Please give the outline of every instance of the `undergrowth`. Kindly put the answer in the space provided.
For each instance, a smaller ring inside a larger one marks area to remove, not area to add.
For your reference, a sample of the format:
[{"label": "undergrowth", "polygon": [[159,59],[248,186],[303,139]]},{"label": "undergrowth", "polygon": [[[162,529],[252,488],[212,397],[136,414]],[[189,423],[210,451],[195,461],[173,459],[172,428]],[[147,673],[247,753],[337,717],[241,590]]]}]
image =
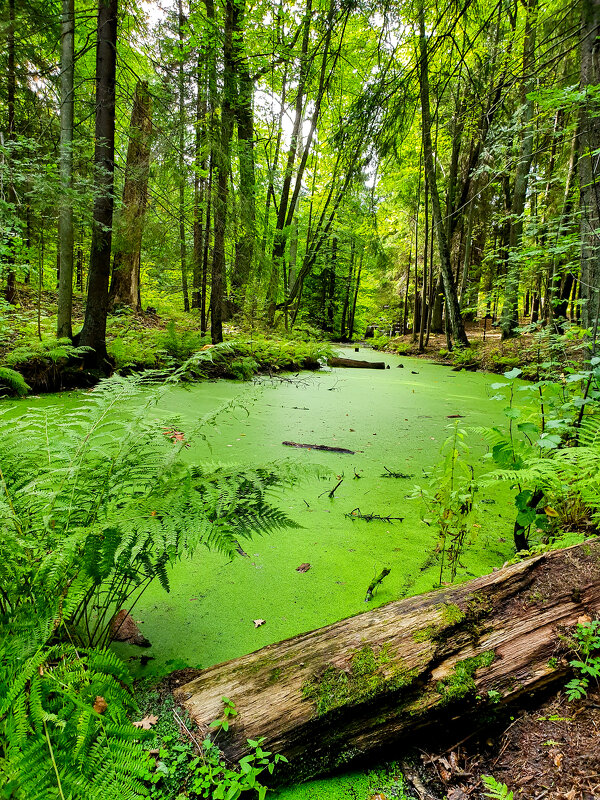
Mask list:
[{"label": "undergrowth", "polygon": [[[116,372],[125,375],[149,369],[172,369],[180,367],[196,354],[214,349],[213,358],[204,362],[204,373],[195,375],[197,379],[209,377],[223,377],[238,380],[249,380],[260,372],[297,371],[303,369],[315,369],[332,354],[330,345],[311,337],[304,331],[298,331],[298,338],[278,337],[255,331],[237,332],[230,336],[224,345],[212,346],[209,337],[190,327],[190,320],[179,321],[171,320],[164,325],[147,325],[143,318],[121,315],[110,318],[107,340],[108,353]],[[0,392],[21,396],[26,395],[32,385],[36,391],[56,390],[69,385],[80,385],[84,376],[81,370],[85,349],[75,347],[67,340],[46,339],[41,341],[31,335],[16,342],[16,346],[6,351],[0,367]],[[95,382],[92,375],[87,383]]]}]

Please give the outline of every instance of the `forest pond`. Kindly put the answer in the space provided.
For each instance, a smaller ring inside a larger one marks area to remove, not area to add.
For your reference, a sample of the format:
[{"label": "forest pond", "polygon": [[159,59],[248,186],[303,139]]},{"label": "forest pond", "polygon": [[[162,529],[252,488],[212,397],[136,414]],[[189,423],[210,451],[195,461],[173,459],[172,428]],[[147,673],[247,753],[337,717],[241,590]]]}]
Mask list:
[{"label": "forest pond", "polygon": [[[468,461],[482,472],[487,448],[476,428],[494,425],[504,405],[492,387],[498,376],[452,370],[426,361],[370,352],[365,358],[387,362],[389,370],[337,369],[243,383],[223,380],[174,386],[148,411],[186,435],[202,417],[222,408],[214,423],[203,428],[207,439],[196,438],[184,453],[192,461],[258,466],[287,458],[298,467],[298,483],[278,493],[277,503],[300,527],[241,542],[244,553],[232,561],[203,547],[170,568],[170,594],[155,583],[145,593],[132,614],[152,646],[148,651],[122,644],[113,645],[139,676],[162,674],[185,666],[206,667],[405,596],[431,590],[439,580],[436,527],[425,523],[426,509],[420,497],[412,498],[416,486],[428,487],[442,459],[440,449],[456,424],[467,433]],[[511,557],[514,505],[507,486],[497,484],[478,493],[469,537],[456,580],[464,580],[490,571]],[[385,771],[347,775],[281,791],[288,800],[310,800],[317,797],[346,798],[350,787],[364,786],[364,797],[385,779]],[[79,392],[15,402],[10,415],[33,405],[59,404],[66,412],[79,402]],[[385,566],[391,570],[368,604],[364,599],[370,582]],[[354,454],[284,446],[285,441],[345,448]],[[357,510],[389,519],[367,521],[349,516]],[[332,498],[328,496],[343,476]]]},{"label": "forest pond", "polygon": [[[288,458],[298,465],[299,482],[276,498],[285,512],[302,527],[240,543],[247,556],[229,560],[204,548],[172,567],[169,595],[156,583],[144,595],[133,614],[153,648],[141,652],[154,658],[140,673],[166,671],[187,665],[206,667],[396,599],[432,589],[440,576],[436,556],[437,530],[421,521],[427,510],[420,499],[407,499],[417,485],[427,486],[440,456],[440,448],[456,422],[468,431],[469,461],[480,464],[487,447],[472,427],[493,425],[503,404],[492,396],[497,376],[451,370],[425,361],[369,352],[368,360],[385,360],[390,370],[337,369],[278,379],[264,378],[254,384],[220,380],[173,388],[153,412],[179,417],[178,426],[185,434],[203,415],[231,402],[206,431],[207,441],[197,440],[185,453],[192,460],[257,465]],[[465,551],[458,577],[463,580],[492,570],[511,556],[514,505],[503,486],[479,493],[470,544]],[[78,401],[77,393],[18,402],[17,410],[33,403],[63,403],[66,410]],[[356,451],[354,455],[286,447],[284,441],[334,446]],[[369,604],[364,602],[368,584],[385,567],[392,569]],[[362,513],[402,519],[364,521],[345,516],[359,507]],[[139,662],[140,649],[117,644],[120,653]],[[321,480],[304,468],[314,464],[331,471]],[[327,493],[344,477],[332,499]],[[382,477],[389,470],[407,477]]]}]

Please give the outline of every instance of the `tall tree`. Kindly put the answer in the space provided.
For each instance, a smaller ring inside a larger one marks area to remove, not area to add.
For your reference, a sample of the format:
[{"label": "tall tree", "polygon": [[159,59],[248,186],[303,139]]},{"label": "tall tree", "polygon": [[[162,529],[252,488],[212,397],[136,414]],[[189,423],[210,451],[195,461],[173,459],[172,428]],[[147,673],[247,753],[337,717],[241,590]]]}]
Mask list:
[{"label": "tall tree", "polygon": [[256,207],[255,202],[256,185],[254,151],[253,81],[250,73],[244,45],[244,27],[245,4],[244,0],[237,0],[236,29],[233,36],[233,55],[237,76],[237,93],[235,105],[235,114],[237,126],[238,161],[239,165],[240,233],[235,249],[235,260],[231,280],[231,291],[232,311],[240,311],[244,302],[246,289],[250,275],[254,251],[256,233],[255,228]]},{"label": "tall tree", "polygon": [[184,36],[184,28],[185,20],[182,0],[178,0],[178,27],[179,49],[178,82],[178,112],[179,134],[178,160],[179,206],[179,225],[180,259],[184,311],[188,312],[190,308],[188,288],[187,263],[185,199],[186,179],[185,148],[186,118],[185,93]]},{"label": "tall tree", "polygon": [[94,205],[88,291],[83,328],[78,337],[78,344],[92,349],[87,361],[100,367],[106,356],[106,331],[114,201],[114,160],[116,60],[118,0],[99,0],[97,24],[95,129],[94,174],[96,193]]},{"label": "tall tree", "polygon": [[75,17],[74,0],[62,0],[61,31],[60,136],[60,159],[59,163],[61,191],[59,214],[60,267],[58,293],[57,338],[72,338],[72,304],[73,282],[74,239],[72,189],[73,183],[73,135],[74,113],[74,65]]},{"label": "tall tree", "polygon": [[534,101],[531,96],[535,82],[534,69],[537,11],[537,0],[528,0],[526,7],[525,32],[523,51],[521,87],[521,99],[523,111],[521,126],[521,139],[510,206],[510,226],[507,273],[504,302],[501,319],[502,337],[507,338],[513,336],[519,322],[518,306],[520,249],[523,235],[523,215],[525,208],[529,179],[534,153]]},{"label": "tall tree", "polygon": [[216,156],[217,185],[214,206],[214,242],[212,266],[210,311],[211,315],[211,338],[213,343],[223,342],[223,305],[226,275],[225,252],[225,240],[227,217],[227,206],[230,168],[230,153],[234,119],[235,85],[235,67],[233,57],[233,34],[237,24],[236,18],[238,11],[235,0],[226,0],[223,48],[223,89],[219,146]]},{"label": "tall tree", "polygon": [[422,121],[422,138],[425,167],[432,207],[432,214],[438,248],[449,325],[455,342],[463,347],[469,344],[460,310],[450,258],[450,249],[444,219],[442,215],[437,178],[434,162],[431,128],[431,117],[429,91],[429,74],[427,40],[425,30],[425,18],[423,6],[418,11],[419,25],[419,75]]},{"label": "tall tree", "polygon": [[598,180],[599,172],[597,167],[598,153],[600,149],[600,104],[592,90],[600,84],[600,0],[582,0],[581,49],[581,65],[580,82],[585,94],[585,100],[581,110],[580,123],[580,156],[579,161],[581,260],[581,320],[584,327],[591,329],[594,351],[598,350],[597,336],[600,311],[600,185]]},{"label": "tall tree", "polygon": [[[17,204],[17,200],[14,183],[14,170],[13,163],[16,138],[16,125],[15,110],[16,88],[15,37],[15,0],[8,0],[9,17],[7,31],[8,68],[7,73],[7,93],[9,165],[8,200],[12,208],[13,215]],[[5,299],[13,305],[16,301],[15,251],[14,246],[15,231],[9,231],[9,239],[6,259],[7,267]]]},{"label": "tall tree", "polygon": [[114,254],[112,275],[109,294],[110,305],[127,305],[137,312],[141,311],[140,280],[141,250],[147,199],[150,162],[150,149],[152,130],[152,99],[146,81],[137,81],[131,117],[123,193],[123,202],[119,223],[119,245]]}]

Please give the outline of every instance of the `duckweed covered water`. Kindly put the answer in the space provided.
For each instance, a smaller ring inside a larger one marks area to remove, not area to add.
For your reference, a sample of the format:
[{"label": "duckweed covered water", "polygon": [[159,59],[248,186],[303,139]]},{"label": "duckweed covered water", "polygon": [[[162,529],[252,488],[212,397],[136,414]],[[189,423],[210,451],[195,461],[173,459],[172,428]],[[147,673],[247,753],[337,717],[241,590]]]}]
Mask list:
[{"label": "duckweed covered water", "polygon": [[[150,587],[133,614],[153,646],[143,654],[153,658],[146,667],[139,666],[140,649],[120,645],[120,653],[135,660],[142,675],[189,665],[206,667],[396,599],[432,589],[440,571],[435,558],[436,531],[422,522],[423,503],[407,498],[415,484],[424,483],[440,458],[440,449],[457,414],[462,428],[497,424],[503,404],[491,398],[497,376],[453,371],[424,361],[372,353],[367,358],[386,361],[391,367],[386,371],[337,369],[324,373],[303,373],[298,380],[261,381],[260,385],[221,381],[172,388],[152,414],[179,415],[181,431],[191,430],[203,415],[234,399],[237,405],[219,416],[217,426],[207,428],[208,443],[198,439],[186,453],[191,460],[257,465],[288,458],[298,465],[299,483],[279,495],[280,506],[302,527],[241,543],[248,556],[231,560],[202,548],[170,569],[171,590],[168,594],[157,584]],[[463,580],[489,571],[510,556],[514,507],[506,490],[502,487],[478,498],[476,524],[459,576]],[[352,455],[285,447],[283,441],[334,446],[357,451]],[[345,515],[358,507],[364,513],[403,518],[402,522],[352,520]],[[367,586],[384,566],[391,569],[370,603],[364,603]],[[65,413],[78,401],[77,393],[26,401],[26,403],[64,403]],[[317,464],[331,471],[327,480],[306,479],[304,467]],[[480,461],[485,449],[481,438],[470,433],[471,459]],[[383,478],[386,468],[411,477]],[[331,499],[327,495],[342,475],[343,481]],[[301,564],[311,565],[307,572],[296,571]],[[253,620],[266,621],[257,628]]]},{"label": "duckweed covered water", "polygon": [[[324,625],[383,603],[433,588],[439,571],[434,555],[436,531],[422,522],[423,504],[406,498],[416,483],[426,482],[453,421],[447,417],[462,413],[461,426],[496,424],[502,405],[492,399],[490,386],[498,377],[456,372],[422,361],[386,356],[390,371],[336,369],[327,374],[304,374],[301,383],[263,383],[260,388],[232,383],[198,384],[188,390],[175,389],[169,397],[170,410],[180,413],[182,428],[208,409],[233,396],[249,401],[248,410],[220,419],[217,430],[209,433],[212,452],[200,444],[189,451],[190,458],[256,464],[287,458],[300,465],[322,465],[332,471],[328,480],[300,480],[297,486],[279,496],[283,509],[303,527],[242,543],[249,557],[231,561],[202,549],[191,559],[180,562],[171,571],[172,591],[167,595],[158,585],[147,591],[136,612],[158,663],[179,662],[205,667],[249,652],[278,640]],[[489,572],[511,553],[512,501],[498,491],[480,499],[474,541],[463,558],[462,579]],[[329,445],[355,450],[355,456],[282,446],[287,441]],[[392,568],[369,605],[364,601],[370,579],[385,566]],[[363,512],[404,518],[393,522],[352,520],[345,516],[357,507]],[[480,459],[486,449],[477,435],[469,436],[473,459]],[[382,478],[386,467],[411,478]],[[344,480],[331,500],[327,494],[343,474]],[[297,566],[309,563],[308,572],[297,572]],[[258,629],[253,620],[266,620]]]}]

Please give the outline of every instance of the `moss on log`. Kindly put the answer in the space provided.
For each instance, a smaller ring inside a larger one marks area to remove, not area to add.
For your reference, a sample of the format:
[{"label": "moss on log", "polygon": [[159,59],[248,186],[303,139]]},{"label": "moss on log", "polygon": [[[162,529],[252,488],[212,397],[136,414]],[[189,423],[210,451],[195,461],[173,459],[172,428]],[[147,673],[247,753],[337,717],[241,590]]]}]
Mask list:
[{"label": "moss on log", "polygon": [[600,541],[593,539],[581,545],[533,557],[462,585],[394,602],[317,630],[269,646],[251,654],[204,670],[197,679],[176,690],[176,696],[202,730],[223,712],[222,696],[232,699],[239,713],[225,738],[218,740],[228,758],[237,759],[246,753],[246,738],[266,737],[265,747],[288,757],[287,777],[298,779],[313,776],[401,740],[430,725],[515,701],[522,695],[563,679],[566,671],[561,635],[584,614],[597,615],[600,611]]}]

